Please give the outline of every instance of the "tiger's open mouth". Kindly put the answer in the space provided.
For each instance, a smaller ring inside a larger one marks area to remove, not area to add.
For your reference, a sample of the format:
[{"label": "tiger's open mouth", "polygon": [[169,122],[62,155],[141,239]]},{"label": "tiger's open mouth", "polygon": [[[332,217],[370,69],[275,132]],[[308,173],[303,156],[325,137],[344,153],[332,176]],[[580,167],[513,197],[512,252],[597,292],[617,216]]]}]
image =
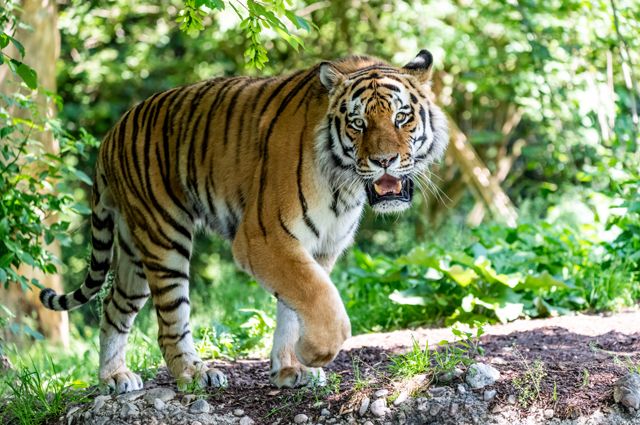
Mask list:
[{"label": "tiger's open mouth", "polygon": [[388,174],[384,174],[381,178],[372,182],[368,182],[366,186],[366,190],[369,203],[372,206],[383,202],[390,201],[411,202],[413,191],[413,181],[408,177],[397,178]]}]

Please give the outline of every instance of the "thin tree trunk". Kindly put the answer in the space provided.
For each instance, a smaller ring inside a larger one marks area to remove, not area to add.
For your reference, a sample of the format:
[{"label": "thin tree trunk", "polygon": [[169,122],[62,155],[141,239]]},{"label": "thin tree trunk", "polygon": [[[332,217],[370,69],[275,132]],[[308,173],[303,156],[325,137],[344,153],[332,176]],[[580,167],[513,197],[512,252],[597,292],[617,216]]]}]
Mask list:
[{"label": "thin tree trunk", "polygon": [[[19,19],[30,28],[18,30],[15,36],[23,45],[26,53],[23,61],[37,71],[39,87],[55,93],[56,89],[56,62],[59,56],[60,41],[57,26],[57,8],[54,0],[24,0],[21,3],[22,13]],[[36,313],[40,331],[51,340],[67,346],[69,337],[68,314],[62,313],[45,310],[38,299],[39,290],[23,292],[17,285],[12,285],[7,292],[0,288],[0,298],[16,315],[17,319]],[[44,286],[53,288],[57,291],[62,291],[61,275],[46,275],[40,271],[23,265],[18,271],[22,275],[39,280]],[[49,131],[31,135],[31,137],[40,141],[45,152],[58,155],[60,146]],[[38,110],[42,116],[52,117],[56,114],[52,100],[40,94],[37,100]],[[0,83],[7,82],[13,77],[5,65],[0,73]],[[55,255],[60,257],[60,248],[58,243],[54,242],[46,248]],[[19,58],[19,52],[6,50],[13,57]],[[16,84],[1,84],[7,91]]]}]

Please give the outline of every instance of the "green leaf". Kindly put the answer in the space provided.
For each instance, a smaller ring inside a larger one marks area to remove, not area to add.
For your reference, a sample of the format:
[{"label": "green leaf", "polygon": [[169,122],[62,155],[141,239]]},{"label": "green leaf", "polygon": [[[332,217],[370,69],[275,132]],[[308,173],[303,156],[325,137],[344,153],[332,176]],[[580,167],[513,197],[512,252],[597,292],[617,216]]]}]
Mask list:
[{"label": "green leaf", "polygon": [[37,72],[27,65],[17,60],[13,59],[9,62],[14,66],[11,67],[14,72],[22,79],[29,88],[33,90],[37,89]]},{"label": "green leaf", "polygon": [[455,281],[455,282],[464,287],[468,286],[470,284],[479,277],[474,270],[470,269],[466,269],[459,265],[454,265],[444,272]]},{"label": "green leaf", "polygon": [[5,284],[7,281],[7,275],[6,271],[2,268],[0,268],[0,284]]}]

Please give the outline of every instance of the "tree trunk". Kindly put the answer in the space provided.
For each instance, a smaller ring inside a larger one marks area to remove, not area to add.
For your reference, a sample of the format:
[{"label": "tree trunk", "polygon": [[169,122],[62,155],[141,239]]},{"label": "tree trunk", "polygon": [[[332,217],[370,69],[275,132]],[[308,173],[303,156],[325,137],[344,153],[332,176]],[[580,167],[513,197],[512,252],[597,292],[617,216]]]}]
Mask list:
[{"label": "tree trunk", "polygon": [[[22,11],[20,19],[29,29],[20,28],[14,36],[23,44],[26,53],[23,61],[37,72],[39,87],[55,94],[56,88],[56,62],[59,56],[60,41],[57,26],[57,8],[54,0],[23,0],[21,3]],[[66,312],[59,313],[44,309],[38,298],[39,290],[35,289],[24,294],[18,285],[11,285],[8,290],[0,289],[0,300],[15,313],[17,321],[36,312],[40,331],[51,340],[67,346],[69,337],[68,316]],[[18,272],[29,278],[36,278],[46,287],[50,287],[59,292],[63,290],[60,275],[46,275],[40,271],[23,265]],[[32,138],[39,140],[45,151],[55,155],[59,154],[59,145],[49,131],[36,134],[32,134]],[[41,94],[37,98],[38,111],[44,117],[54,117],[55,107],[51,99]],[[5,66],[0,69],[0,84],[6,89],[10,90],[17,84],[3,84],[14,77]],[[60,248],[58,243],[54,242],[46,248],[55,255],[60,257]],[[7,52],[10,56],[19,58],[19,52],[7,48]],[[11,112],[17,114],[17,110]]]}]

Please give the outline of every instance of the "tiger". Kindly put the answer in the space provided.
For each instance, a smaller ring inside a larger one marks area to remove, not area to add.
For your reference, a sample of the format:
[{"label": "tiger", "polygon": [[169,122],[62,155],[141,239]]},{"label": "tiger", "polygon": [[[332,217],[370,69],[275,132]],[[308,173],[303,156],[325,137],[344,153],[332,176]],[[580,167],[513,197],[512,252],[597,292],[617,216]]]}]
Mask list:
[{"label": "tiger", "polygon": [[91,261],[84,284],[69,294],[57,295],[51,288],[40,291],[42,305],[52,310],[73,310],[95,297],[108,279],[113,283],[104,297],[100,327],[99,380],[106,390],[117,394],[143,389],[142,378],[127,367],[125,360],[127,338],[137,314],[151,296],[158,324],[158,343],[168,370],[178,383],[212,387],[227,387],[228,380],[222,371],[203,362],[197,355],[190,326],[189,273],[195,233],[201,229],[215,232],[230,241],[235,262],[276,298],[276,322],[270,359],[269,381],[277,387],[293,387],[325,382],[323,367],[332,361],[351,334],[351,324],[339,293],[329,277],[336,260],[353,241],[366,203],[377,214],[399,213],[411,205],[416,179],[428,176],[429,165],[441,160],[449,141],[446,117],[432,99],[430,87],[433,55],[422,49],[415,58],[401,68],[370,56],[355,56],[329,61],[284,76],[262,77],[219,77],[157,93],[129,109],[103,139],[98,153],[91,196]]}]

